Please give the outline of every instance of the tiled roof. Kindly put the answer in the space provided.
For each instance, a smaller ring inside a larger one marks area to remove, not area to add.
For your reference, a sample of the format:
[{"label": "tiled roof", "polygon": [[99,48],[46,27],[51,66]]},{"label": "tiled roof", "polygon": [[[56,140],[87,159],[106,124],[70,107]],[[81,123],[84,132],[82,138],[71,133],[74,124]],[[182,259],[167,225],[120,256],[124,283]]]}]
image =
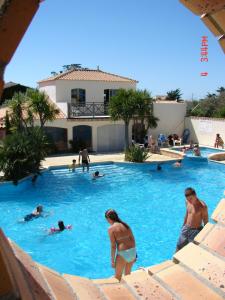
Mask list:
[{"label": "tiled roof", "polygon": [[77,70],[72,70],[62,73],[56,75],[43,80],[37,82],[39,83],[47,81],[64,80],[70,80],[89,81],[95,81],[116,82],[129,82],[136,83],[139,81],[125,77],[101,71],[102,70],[79,70],[75,69]]}]

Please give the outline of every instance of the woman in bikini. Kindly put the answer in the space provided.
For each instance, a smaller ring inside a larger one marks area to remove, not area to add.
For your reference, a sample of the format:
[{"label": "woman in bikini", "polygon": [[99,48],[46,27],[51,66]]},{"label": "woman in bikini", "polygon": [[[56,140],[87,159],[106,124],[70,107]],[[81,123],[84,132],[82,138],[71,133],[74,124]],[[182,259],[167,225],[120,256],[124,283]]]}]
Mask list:
[{"label": "woman in bikini", "polygon": [[115,210],[110,209],[105,212],[105,216],[110,225],[111,225],[108,230],[110,240],[111,244],[111,263],[113,268],[115,268],[115,276],[120,282],[123,272],[126,275],[130,274],[133,265],[136,260],[136,255],[135,240],[132,232],[129,226],[120,219],[117,214]]}]

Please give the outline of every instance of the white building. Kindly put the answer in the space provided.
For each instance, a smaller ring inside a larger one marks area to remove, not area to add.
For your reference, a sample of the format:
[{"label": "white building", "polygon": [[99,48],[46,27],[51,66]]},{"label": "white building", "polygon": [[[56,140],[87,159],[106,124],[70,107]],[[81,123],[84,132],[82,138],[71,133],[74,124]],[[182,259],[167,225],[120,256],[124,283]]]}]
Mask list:
[{"label": "white building", "polygon": [[[136,89],[137,81],[132,79],[104,72],[100,70],[76,69],[68,71],[38,82],[40,91],[44,91],[49,96],[50,100],[56,104],[60,109],[62,113],[54,122],[46,124],[48,132],[53,136],[58,148],[65,149],[68,143],[73,143],[77,148],[86,147],[91,150],[100,152],[105,151],[119,151],[124,149],[124,125],[123,121],[112,122],[108,114],[108,104],[110,99],[119,88],[128,89]],[[131,136],[131,128],[130,130],[130,138]]]}]

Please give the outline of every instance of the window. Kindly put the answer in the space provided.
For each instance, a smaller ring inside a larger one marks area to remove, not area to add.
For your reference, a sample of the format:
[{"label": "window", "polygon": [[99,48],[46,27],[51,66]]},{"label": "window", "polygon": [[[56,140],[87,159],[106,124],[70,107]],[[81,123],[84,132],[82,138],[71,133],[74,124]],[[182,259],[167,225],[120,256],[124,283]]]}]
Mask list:
[{"label": "window", "polygon": [[86,93],[85,89],[81,89],[77,88],[78,89],[72,89],[71,92],[71,103],[74,104],[78,105],[85,106],[86,97]]},{"label": "window", "polygon": [[109,103],[111,97],[115,96],[118,90],[116,89],[105,89],[104,92],[104,103],[107,104]]}]

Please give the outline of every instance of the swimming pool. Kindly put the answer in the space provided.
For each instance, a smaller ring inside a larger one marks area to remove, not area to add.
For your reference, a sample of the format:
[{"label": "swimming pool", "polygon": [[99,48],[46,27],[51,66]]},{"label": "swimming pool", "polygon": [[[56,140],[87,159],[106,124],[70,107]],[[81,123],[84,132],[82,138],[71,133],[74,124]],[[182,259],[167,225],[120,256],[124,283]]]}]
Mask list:
[{"label": "swimming pool", "polygon": [[[83,173],[78,168],[74,174],[66,169],[49,170],[41,175],[33,186],[30,181],[25,181],[17,186],[6,185],[0,186],[1,197],[0,201],[1,213],[0,225],[8,236],[12,239],[37,261],[60,272],[95,278],[112,276],[114,273],[110,263],[110,246],[107,232],[108,224],[104,217],[105,209],[112,208],[117,210],[121,218],[130,225],[136,238],[138,255],[138,259],[134,269],[155,264],[172,257],[183,220],[185,209],[183,191],[188,186],[195,187],[199,197],[207,202],[210,215],[218,202],[222,198],[225,185],[224,165],[208,162],[191,162],[185,159],[182,168],[173,168],[171,163],[162,164],[162,171],[155,171],[157,165],[147,164],[109,164],[90,167],[90,173],[96,170],[103,172],[107,175],[97,180],[91,180],[90,174]],[[31,211],[39,202],[49,211],[53,214],[46,218],[40,218],[23,224],[17,223],[20,218]],[[72,224],[74,228],[55,235],[48,235],[45,230],[56,225],[61,218],[67,224]]]},{"label": "swimming pool", "polygon": [[[225,150],[221,149],[212,148],[208,147],[200,147],[201,156],[204,157],[208,157],[208,155],[221,152],[225,152]],[[194,156],[193,151],[194,150],[189,150],[185,152],[186,156]],[[173,147],[172,150],[179,151],[179,152],[182,151],[182,147]]]}]

